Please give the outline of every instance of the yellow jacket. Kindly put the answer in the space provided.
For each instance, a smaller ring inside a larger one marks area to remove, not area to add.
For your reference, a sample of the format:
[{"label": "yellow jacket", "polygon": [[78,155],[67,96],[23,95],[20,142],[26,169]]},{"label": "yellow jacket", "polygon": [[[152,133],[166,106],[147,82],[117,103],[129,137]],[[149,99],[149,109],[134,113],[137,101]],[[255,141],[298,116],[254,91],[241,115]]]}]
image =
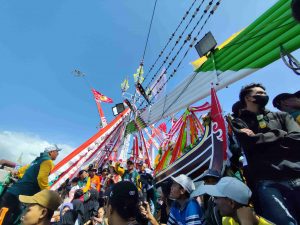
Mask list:
[{"label": "yellow jacket", "polygon": [[[133,180],[132,181],[136,186],[139,192],[140,191],[142,190],[142,184],[140,180],[140,176],[138,172],[134,170],[132,173],[132,178],[129,180]],[[128,180],[129,175],[128,171],[121,167],[119,163],[116,163],[115,165],[115,169],[116,173],[117,173],[122,176],[122,180]]]},{"label": "yellow jacket", "polygon": [[17,172],[17,176],[20,180],[21,179],[30,165],[31,164],[26,164],[28,165],[23,166],[20,168],[19,169]]},{"label": "yellow jacket", "polygon": [[[239,225],[239,223],[235,221],[232,217],[222,217],[222,225]],[[258,221],[259,221],[258,225],[275,225],[269,221],[268,221],[262,217],[258,217]]]},{"label": "yellow jacket", "polygon": [[46,160],[41,163],[37,179],[38,180],[38,184],[41,190],[46,189],[50,189],[49,183],[48,181],[48,177],[52,170],[54,166],[54,164],[52,160]]}]

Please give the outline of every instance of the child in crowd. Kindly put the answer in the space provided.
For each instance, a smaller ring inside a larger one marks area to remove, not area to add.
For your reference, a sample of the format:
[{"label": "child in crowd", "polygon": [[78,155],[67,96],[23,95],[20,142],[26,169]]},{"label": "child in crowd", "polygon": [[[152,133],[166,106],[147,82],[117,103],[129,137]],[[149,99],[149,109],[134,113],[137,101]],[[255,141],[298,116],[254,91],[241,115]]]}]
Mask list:
[{"label": "child in crowd", "polygon": [[107,222],[106,222],[104,217],[105,213],[104,207],[100,207],[98,210],[98,212],[97,217],[93,217],[92,220],[92,224],[95,225],[107,225]]},{"label": "child in crowd", "polygon": [[68,195],[70,203],[73,199],[74,197],[74,195],[76,190],[80,188],[78,185],[79,178],[78,177],[74,177],[71,182],[71,190],[69,191],[69,195]]}]

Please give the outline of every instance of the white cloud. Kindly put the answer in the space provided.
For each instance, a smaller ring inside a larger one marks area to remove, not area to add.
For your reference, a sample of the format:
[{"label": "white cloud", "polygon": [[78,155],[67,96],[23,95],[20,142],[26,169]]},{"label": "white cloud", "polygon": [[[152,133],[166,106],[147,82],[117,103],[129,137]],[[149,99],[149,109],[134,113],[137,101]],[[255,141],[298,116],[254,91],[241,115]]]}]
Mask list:
[{"label": "white cloud", "polygon": [[[33,160],[42,152],[43,152],[45,147],[54,143],[51,143],[46,140],[41,139],[38,135],[31,134],[19,132],[9,131],[0,131],[0,158],[16,162],[22,153],[22,164],[26,164],[31,162]],[[61,148],[63,148],[55,162],[56,163],[58,162],[73,150],[76,149],[66,144],[55,143]]]}]

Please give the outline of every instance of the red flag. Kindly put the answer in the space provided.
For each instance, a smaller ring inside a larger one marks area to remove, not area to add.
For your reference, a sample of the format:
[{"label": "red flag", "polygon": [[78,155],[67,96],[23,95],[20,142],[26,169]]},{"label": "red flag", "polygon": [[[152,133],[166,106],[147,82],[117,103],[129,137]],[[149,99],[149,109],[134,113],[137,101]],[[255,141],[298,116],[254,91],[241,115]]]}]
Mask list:
[{"label": "red flag", "polygon": [[222,111],[220,103],[216,94],[216,92],[214,88],[211,88],[211,117],[213,124],[214,122],[216,126],[213,126],[214,131],[219,131],[220,136],[218,137],[220,138],[222,142],[223,154],[223,159],[226,159],[227,142],[226,129],[225,121],[222,115]]},{"label": "red flag", "polygon": [[159,129],[165,133],[167,132],[167,128],[166,123],[162,122],[164,123],[161,123],[158,127]]},{"label": "red flag", "polygon": [[135,163],[136,163],[139,156],[139,150],[138,137],[136,136],[134,137],[133,150],[133,159]]},{"label": "red flag", "polygon": [[113,103],[113,100],[102,94],[94,89],[92,89],[92,91],[94,95],[95,100],[97,101],[109,103]]}]

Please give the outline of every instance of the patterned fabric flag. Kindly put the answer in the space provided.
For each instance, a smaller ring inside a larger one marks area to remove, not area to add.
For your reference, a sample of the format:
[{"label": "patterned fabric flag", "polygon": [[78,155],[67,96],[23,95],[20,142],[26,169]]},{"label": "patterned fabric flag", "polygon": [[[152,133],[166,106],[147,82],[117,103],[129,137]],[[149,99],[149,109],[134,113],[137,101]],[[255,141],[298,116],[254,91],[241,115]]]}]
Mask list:
[{"label": "patterned fabric flag", "polygon": [[167,132],[167,127],[165,122],[161,123],[158,127],[159,129],[165,133]]},{"label": "patterned fabric flag", "polygon": [[137,116],[135,120],[136,125],[139,130],[140,130],[146,127],[146,124],[144,120],[139,116]]},{"label": "patterned fabric flag", "polygon": [[115,138],[118,133],[122,134],[120,131],[120,127],[124,126],[130,111],[128,108],[121,113],[103,129],[99,130],[99,132],[93,136],[77,148],[58,163],[54,167],[49,177],[49,182],[53,184],[50,190],[57,190],[68,178],[72,179],[84,164],[86,162],[92,161],[96,157],[98,160],[98,153],[100,153],[100,159],[103,154],[105,146],[110,143],[111,139]]},{"label": "patterned fabric flag", "polygon": [[95,100],[97,101],[109,103],[113,103],[113,100],[102,94],[94,89],[92,89],[92,91],[94,95]]},{"label": "patterned fabric flag", "polygon": [[119,152],[118,158],[117,156],[118,161],[122,161],[122,162],[127,160],[127,156],[130,144],[131,137],[132,135],[130,134],[126,136],[125,137],[123,143],[123,145],[119,148],[121,149]]},{"label": "patterned fabric flag", "polygon": [[121,89],[124,93],[125,92],[129,89],[129,83],[127,78],[125,79],[124,80],[121,84]]},{"label": "patterned fabric flag", "polygon": [[139,66],[135,74],[133,74],[134,78],[134,82],[137,83],[138,83],[142,84],[144,80],[143,74],[144,74],[143,66]]},{"label": "patterned fabric flag", "polygon": [[226,126],[224,118],[222,114],[222,109],[214,88],[212,86],[211,91],[211,115],[212,123],[215,123],[214,130],[219,130],[222,141],[223,147],[223,157],[225,161],[226,159],[227,141],[226,130]]},{"label": "patterned fabric flag", "polygon": [[149,99],[152,97],[151,90],[149,87],[145,90],[147,96],[148,96]]},{"label": "patterned fabric flag", "polygon": [[138,128],[134,120],[133,120],[129,122],[128,122],[126,126],[125,135],[125,136],[129,134],[131,134],[139,130],[138,129]]}]

